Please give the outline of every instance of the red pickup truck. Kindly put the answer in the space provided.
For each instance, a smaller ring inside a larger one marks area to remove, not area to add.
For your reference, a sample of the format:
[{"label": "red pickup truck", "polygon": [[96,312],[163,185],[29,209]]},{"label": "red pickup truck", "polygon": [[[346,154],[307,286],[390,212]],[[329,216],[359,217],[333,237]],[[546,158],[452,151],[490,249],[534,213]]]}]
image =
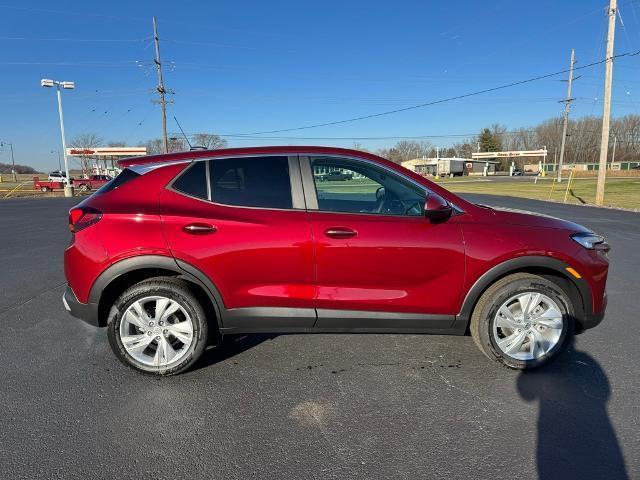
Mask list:
[{"label": "red pickup truck", "polygon": [[[112,178],[107,175],[92,175],[88,178],[71,179],[71,185],[81,191],[88,191],[99,188],[111,180]],[[48,192],[50,191],[64,189],[64,181],[40,181],[38,177],[34,177],[34,189],[44,192]]]},{"label": "red pickup truck", "polygon": [[72,186],[79,189],[81,191],[87,191],[99,188],[110,181],[112,178],[107,175],[92,175],[88,178],[84,179],[72,179]]}]

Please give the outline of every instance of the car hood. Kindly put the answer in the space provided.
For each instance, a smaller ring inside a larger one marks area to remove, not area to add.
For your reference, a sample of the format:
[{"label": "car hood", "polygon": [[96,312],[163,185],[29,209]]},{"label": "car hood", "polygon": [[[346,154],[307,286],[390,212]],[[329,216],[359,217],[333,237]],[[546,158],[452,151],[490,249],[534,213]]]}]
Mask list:
[{"label": "car hood", "polygon": [[590,230],[583,226],[573,222],[548,215],[530,211],[500,207],[490,207],[482,206],[489,209],[493,214],[493,220],[498,223],[523,226],[531,226],[541,228],[546,228],[561,229],[576,232],[590,232]]}]

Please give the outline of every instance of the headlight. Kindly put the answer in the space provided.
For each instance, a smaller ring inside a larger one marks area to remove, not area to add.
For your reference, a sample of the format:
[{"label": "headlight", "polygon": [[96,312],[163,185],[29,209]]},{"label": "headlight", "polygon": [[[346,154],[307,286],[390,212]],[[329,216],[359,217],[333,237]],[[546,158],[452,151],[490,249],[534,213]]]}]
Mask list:
[{"label": "headlight", "polygon": [[609,245],[605,241],[603,237],[594,233],[586,232],[582,232],[571,235],[571,238],[585,248],[589,249],[593,249],[602,250],[606,252],[609,251]]}]

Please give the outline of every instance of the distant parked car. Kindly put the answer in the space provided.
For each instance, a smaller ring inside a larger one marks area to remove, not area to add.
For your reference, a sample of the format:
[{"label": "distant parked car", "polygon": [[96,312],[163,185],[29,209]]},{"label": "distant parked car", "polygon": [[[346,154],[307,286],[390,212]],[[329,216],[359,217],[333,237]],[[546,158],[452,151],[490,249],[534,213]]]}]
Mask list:
[{"label": "distant parked car", "polygon": [[48,180],[50,182],[56,182],[67,183],[66,173],[61,171],[56,171],[49,173]]},{"label": "distant parked car", "polygon": [[333,171],[326,174],[321,175],[319,178],[320,181],[347,181],[353,178],[352,174],[345,173],[337,171]]},{"label": "distant parked car", "polygon": [[636,165],[630,168],[635,169],[640,169],[640,164],[638,164]]},{"label": "distant parked car", "polygon": [[516,167],[513,171],[512,175],[515,176],[523,176],[524,174],[525,173],[521,170],[517,168]]}]

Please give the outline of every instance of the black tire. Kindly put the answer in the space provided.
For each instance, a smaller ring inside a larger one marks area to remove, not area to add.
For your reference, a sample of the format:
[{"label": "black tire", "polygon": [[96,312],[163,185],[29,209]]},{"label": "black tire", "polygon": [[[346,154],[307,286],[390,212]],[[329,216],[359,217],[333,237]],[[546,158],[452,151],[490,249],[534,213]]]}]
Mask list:
[{"label": "black tire", "polygon": [[[537,368],[553,360],[563,353],[572,340],[574,333],[575,320],[574,315],[575,311],[568,295],[559,285],[548,279],[540,276],[526,273],[515,273],[499,280],[489,287],[482,295],[473,310],[470,325],[470,332],[476,344],[483,353],[489,358],[513,369],[524,370]],[[501,305],[514,295],[527,292],[542,293],[554,301],[561,310],[563,322],[562,330],[556,345],[538,359],[524,360],[516,359],[505,353],[498,346],[494,338],[493,329],[495,318]]]},{"label": "black tire", "polygon": [[[113,351],[120,361],[134,370],[151,375],[167,376],[181,373],[189,369],[195,364],[206,348],[208,336],[208,323],[204,309],[185,281],[169,277],[158,277],[142,281],[132,286],[123,292],[121,296],[114,302],[109,315],[107,328],[109,342]],[[122,315],[133,302],[142,298],[155,295],[166,297],[179,303],[190,316],[193,326],[193,340],[188,351],[179,362],[169,368],[163,367],[148,366],[134,359],[125,349],[120,338],[120,326]]]},{"label": "black tire", "polygon": [[49,191],[49,187],[43,186],[42,185],[41,190],[44,194],[45,193]]}]

